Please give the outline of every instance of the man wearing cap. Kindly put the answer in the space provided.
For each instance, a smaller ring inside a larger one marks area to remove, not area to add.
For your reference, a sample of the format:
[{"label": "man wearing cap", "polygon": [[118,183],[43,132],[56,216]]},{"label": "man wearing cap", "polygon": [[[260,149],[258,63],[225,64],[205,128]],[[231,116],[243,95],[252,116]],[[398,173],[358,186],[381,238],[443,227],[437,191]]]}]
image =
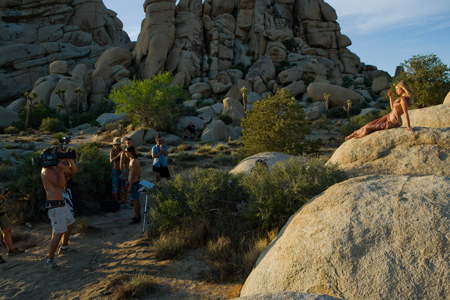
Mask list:
[{"label": "man wearing cap", "polygon": [[113,167],[111,175],[112,181],[112,191],[113,199],[117,202],[119,203],[121,190],[122,190],[122,182],[120,178],[121,174],[120,163],[120,159],[122,151],[121,146],[121,142],[119,137],[115,137],[112,144],[113,147],[110,152],[110,162],[113,163]]}]

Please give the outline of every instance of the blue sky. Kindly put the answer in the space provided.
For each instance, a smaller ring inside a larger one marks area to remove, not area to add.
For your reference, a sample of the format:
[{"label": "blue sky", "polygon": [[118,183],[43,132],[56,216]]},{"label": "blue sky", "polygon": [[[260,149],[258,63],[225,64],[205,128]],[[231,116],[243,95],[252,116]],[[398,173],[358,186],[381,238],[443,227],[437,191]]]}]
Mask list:
[{"label": "blue sky", "polygon": [[[450,67],[450,0],[326,0],[336,10],[341,28],[341,32],[349,37],[353,44],[348,48],[359,56],[364,63],[373,65],[394,75],[396,66],[415,55],[421,55],[434,53],[446,64]],[[124,24],[124,29],[132,40],[137,40],[141,23],[145,16],[143,9],[144,0],[103,0],[105,6],[117,13],[119,18]]]}]

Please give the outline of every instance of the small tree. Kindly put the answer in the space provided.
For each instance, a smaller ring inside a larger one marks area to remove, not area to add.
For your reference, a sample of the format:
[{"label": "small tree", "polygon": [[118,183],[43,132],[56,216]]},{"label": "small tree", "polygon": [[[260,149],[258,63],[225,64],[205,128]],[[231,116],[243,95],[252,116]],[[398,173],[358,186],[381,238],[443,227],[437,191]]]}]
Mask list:
[{"label": "small tree", "polygon": [[252,111],[246,111],[246,118],[241,121],[244,147],[248,154],[253,154],[266,151],[273,151],[284,152],[290,154],[299,154],[305,152],[305,146],[304,137],[310,131],[304,118],[302,106],[291,97],[289,90],[281,89],[274,95],[269,95],[261,101],[256,102]]},{"label": "small tree", "polygon": [[112,90],[109,96],[116,103],[116,113],[128,113],[130,118],[135,122],[144,124],[158,130],[171,130],[176,117],[176,107],[177,99],[181,98],[186,99],[186,94],[182,87],[173,84],[173,76],[168,72],[164,73],[159,73],[150,79],[140,80],[133,79],[129,84],[116,89]]},{"label": "small tree", "polygon": [[395,82],[402,80],[408,82],[414,95],[415,103],[418,107],[424,107],[441,104],[450,89],[449,68],[434,54],[430,54],[428,55],[416,55],[402,63],[404,70],[402,73],[395,78]]}]

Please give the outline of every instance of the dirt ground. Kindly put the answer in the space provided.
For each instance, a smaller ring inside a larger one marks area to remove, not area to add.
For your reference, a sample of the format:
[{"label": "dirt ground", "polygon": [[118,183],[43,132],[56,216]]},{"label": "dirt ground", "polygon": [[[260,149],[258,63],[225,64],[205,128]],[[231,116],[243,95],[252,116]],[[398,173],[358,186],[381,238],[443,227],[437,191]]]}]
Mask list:
[{"label": "dirt ground", "polygon": [[[240,284],[217,284],[206,282],[203,277],[208,268],[203,256],[203,248],[189,251],[176,260],[160,261],[156,259],[150,244],[142,232],[142,224],[128,225],[133,214],[132,209],[126,209],[118,212],[89,217],[88,221],[90,225],[87,235],[75,235],[71,238],[70,246],[79,252],[55,256],[55,261],[60,266],[60,270],[51,271],[44,268],[44,261],[47,254],[51,231],[50,223],[33,224],[35,228],[31,229],[24,226],[12,226],[13,234],[19,235],[22,241],[16,243],[17,247],[26,249],[25,253],[11,257],[4,255],[6,249],[2,248],[2,256],[7,262],[0,265],[0,299],[109,299],[113,297],[114,289],[108,287],[114,277],[120,274],[148,274],[156,288],[141,299],[227,299],[237,297],[240,288]],[[146,198],[141,195],[141,202],[143,206]]]}]

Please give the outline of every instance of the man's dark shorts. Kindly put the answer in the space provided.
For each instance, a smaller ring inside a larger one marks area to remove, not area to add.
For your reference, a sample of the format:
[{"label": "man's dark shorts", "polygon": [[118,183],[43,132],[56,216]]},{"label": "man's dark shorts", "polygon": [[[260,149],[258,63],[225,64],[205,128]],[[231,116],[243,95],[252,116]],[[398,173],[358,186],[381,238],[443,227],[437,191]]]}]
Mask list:
[{"label": "man's dark shorts", "polygon": [[153,166],[153,172],[159,173],[161,177],[162,178],[166,178],[170,179],[170,173],[168,167],[168,166],[161,167]]}]

